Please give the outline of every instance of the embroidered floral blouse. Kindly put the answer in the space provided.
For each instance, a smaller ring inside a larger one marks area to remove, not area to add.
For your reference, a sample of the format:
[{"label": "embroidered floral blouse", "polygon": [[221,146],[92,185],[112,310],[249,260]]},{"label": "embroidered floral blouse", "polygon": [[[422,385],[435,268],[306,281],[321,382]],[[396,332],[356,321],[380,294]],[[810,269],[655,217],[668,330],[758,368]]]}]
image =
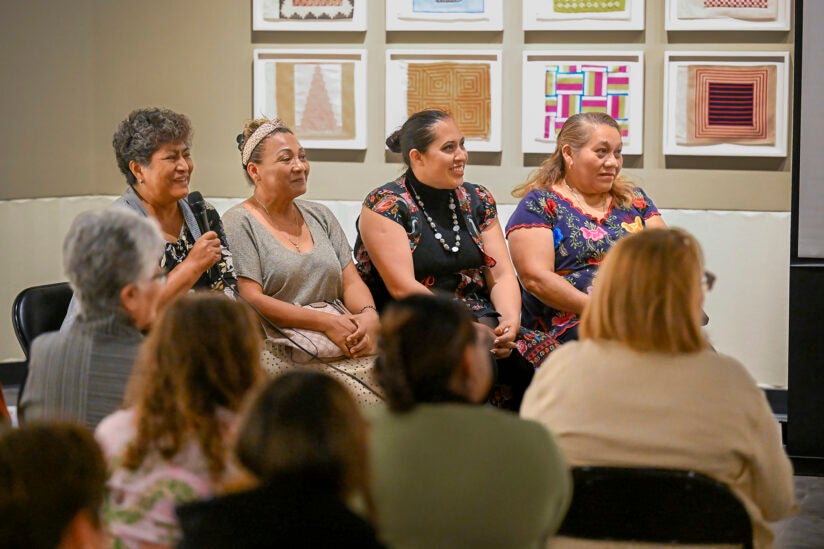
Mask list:
[{"label": "embroidered floral blouse", "polygon": [[[455,191],[458,204],[460,224],[480,252],[479,263],[465,265],[456,272],[445,273],[439,267],[439,254],[443,253],[430,234],[424,233],[431,230],[411,192],[407,174],[372,191],[365,199],[364,206],[404,227],[413,256],[416,280],[428,288],[452,291],[457,299],[465,303],[476,318],[484,316],[498,316],[490,299],[485,276],[486,271],[496,264],[495,259],[485,253],[481,233],[498,217],[495,201],[490,192],[482,186],[466,182],[462,183]],[[355,249],[355,258],[359,273],[369,287],[378,305],[391,298],[358,233]],[[522,327],[516,342],[520,354],[537,367],[556,345],[555,341],[542,333],[526,330]],[[426,210],[430,210],[430,202],[426,201]],[[470,242],[462,242],[465,247]]]},{"label": "embroidered floral blouse", "polygon": [[[661,213],[641,188],[635,188],[633,200],[628,208],[618,208],[611,204],[604,218],[598,219],[583,212],[565,197],[550,190],[533,190],[521,199],[506,227],[506,236],[515,230],[526,228],[546,228],[552,230],[555,260],[555,272],[581,291],[590,294],[594,276],[607,251],[623,236],[643,230],[647,220]],[[557,338],[579,323],[579,317],[573,313],[557,310],[543,303],[535,296],[522,288],[522,325],[531,329],[544,331]]]}]

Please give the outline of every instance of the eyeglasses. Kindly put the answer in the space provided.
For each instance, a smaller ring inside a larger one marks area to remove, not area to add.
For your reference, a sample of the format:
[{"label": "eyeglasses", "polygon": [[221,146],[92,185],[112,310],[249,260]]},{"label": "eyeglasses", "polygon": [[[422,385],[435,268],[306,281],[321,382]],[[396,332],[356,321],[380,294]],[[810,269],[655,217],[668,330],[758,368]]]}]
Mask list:
[{"label": "eyeglasses", "polygon": [[702,281],[701,279],[702,288],[706,291],[711,291],[713,287],[716,280],[716,275],[709,271],[704,271],[702,275]]}]

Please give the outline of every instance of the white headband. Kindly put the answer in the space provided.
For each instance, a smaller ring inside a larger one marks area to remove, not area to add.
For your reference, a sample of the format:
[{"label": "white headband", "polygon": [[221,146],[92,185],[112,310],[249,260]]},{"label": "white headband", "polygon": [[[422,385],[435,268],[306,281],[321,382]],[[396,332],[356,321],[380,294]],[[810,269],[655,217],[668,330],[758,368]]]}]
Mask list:
[{"label": "white headband", "polygon": [[275,119],[274,121],[261,124],[250,136],[246,141],[243,147],[242,156],[242,164],[244,168],[248,165],[251,155],[258,144],[267,136],[277,130],[285,127],[283,123],[280,119]]}]

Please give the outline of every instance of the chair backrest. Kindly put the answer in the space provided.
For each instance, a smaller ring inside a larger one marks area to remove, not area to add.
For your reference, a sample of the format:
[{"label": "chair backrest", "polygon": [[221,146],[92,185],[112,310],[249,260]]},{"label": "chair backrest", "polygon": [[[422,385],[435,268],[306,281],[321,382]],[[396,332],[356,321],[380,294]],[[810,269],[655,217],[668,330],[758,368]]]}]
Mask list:
[{"label": "chair backrest", "polygon": [[68,309],[73,293],[71,288],[67,282],[61,282],[27,288],[20,292],[14,300],[12,308],[12,321],[15,333],[27,359],[32,341],[42,333],[59,330]]},{"label": "chair backrest", "polygon": [[647,468],[594,467],[574,467],[572,471],[574,482],[573,501],[557,535],[586,539],[622,541],[693,544],[738,544],[748,549],[752,547],[752,525],[745,507],[728,486],[705,475],[693,471]]}]

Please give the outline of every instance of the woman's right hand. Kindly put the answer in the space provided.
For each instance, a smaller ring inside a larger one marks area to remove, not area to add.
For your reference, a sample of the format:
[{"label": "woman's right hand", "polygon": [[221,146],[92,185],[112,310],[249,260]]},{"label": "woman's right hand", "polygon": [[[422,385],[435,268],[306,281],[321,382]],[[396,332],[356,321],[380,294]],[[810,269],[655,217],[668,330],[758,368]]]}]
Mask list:
[{"label": "woman's right hand", "polygon": [[222,256],[222,252],[220,239],[215,231],[209,231],[198,238],[194,245],[189,251],[184,261],[189,263],[201,273],[205,272],[219,261]]},{"label": "woman's right hand", "polygon": [[358,330],[358,326],[351,317],[350,315],[336,315],[323,313],[329,318],[325,318],[325,328],[321,331],[342,350],[346,357],[351,358],[352,354],[347,344],[347,338]]}]

